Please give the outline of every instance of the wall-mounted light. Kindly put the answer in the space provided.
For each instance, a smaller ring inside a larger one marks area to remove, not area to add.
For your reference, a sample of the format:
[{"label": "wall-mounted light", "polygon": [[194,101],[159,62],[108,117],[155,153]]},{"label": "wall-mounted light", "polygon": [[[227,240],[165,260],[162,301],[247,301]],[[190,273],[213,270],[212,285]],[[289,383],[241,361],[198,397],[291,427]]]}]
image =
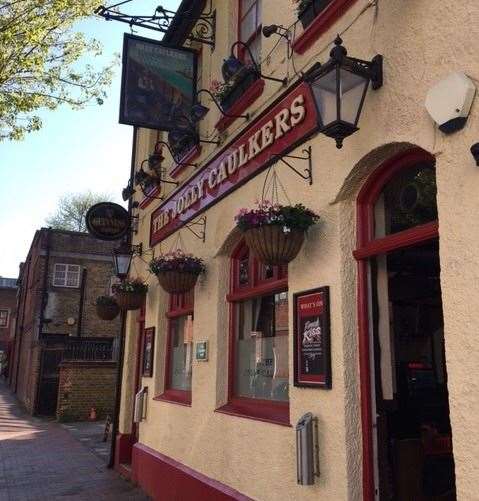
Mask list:
[{"label": "wall-mounted light", "polygon": [[262,29],[263,37],[268,38],[274,34],[276,34],[284,38],[288,41],[290,40],[290,30],[280,25],[272,24],[273,25],[268,25],[263,27]]},{"label": "wall-mounted light", "polygon": [[383,76],[382,67],[383,59],[381,55],[377,55],[369,62],[347,56],[347,50],[342,45],[342,41],[338,34],[334,42],[335,46],[331,51],[329,61],[323,65],[316,63],[304,77],[311,87],[317,109],[319,120],[320,132],[335,139],[337,148],[341,148],[344,139],[358,130],[357,126],[370,81],[373,90],[379,89],[383,83]]},{"label": "wall-mounted light", "polygon": [[127,185],[122,191],[122,199],[125,201],[129,200],[133,195],[135,192],[135,191],[132,185],[131,181],[130,179]]},{"label": "wall-mounted light", "polygon": [[287,81],[287,77],[282,79],[269,76],[263,75],[259,66],[255,60],[251,50],[248,45],[241,41],[236,41],[231,47],[231,52],[229,58],[224,61],[222,67],[222,74],[225,82],[227,82],[245,68],[247,66],[241,60],[234,55],[234,48],[239,45],[247,51],[251,61],[254,70],[260,78],[261,78],[282,83],[282,85],[286,85]]},{"label": "wall-mounted light", "polygon": [[124,242],[119,247],[113,250],[113,258],[115,273],[116,276],[122,280],[126,278],[128,274],[133,256],[142,254],[142,244],[135,246],[131,246]]}]

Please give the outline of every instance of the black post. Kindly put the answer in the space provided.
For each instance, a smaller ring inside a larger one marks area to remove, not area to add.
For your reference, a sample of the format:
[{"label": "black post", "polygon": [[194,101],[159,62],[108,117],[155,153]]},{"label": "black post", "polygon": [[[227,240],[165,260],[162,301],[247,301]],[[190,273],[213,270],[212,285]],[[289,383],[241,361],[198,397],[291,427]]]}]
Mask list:
[{"label": "black post", "polygon": [[[126,331],[126,318],[127,312],[121,311],[120,344],[118,358],[118,363],[116,385],[115,406],[112,427],[112,434],[109,461],[107,467],[114,468],[116,447],[116,436],[118,432],[119,417],[121,402],[121,396],[123,369]],[[130,183],[133,185],[136,157],[137,127],[133,127],[132,154],[130,172]],[[131,219],[132,205],[132,197],[130,197],[128,203],[128,212]],[[127,242],[131,244],[131,233],[128,233]]]}]

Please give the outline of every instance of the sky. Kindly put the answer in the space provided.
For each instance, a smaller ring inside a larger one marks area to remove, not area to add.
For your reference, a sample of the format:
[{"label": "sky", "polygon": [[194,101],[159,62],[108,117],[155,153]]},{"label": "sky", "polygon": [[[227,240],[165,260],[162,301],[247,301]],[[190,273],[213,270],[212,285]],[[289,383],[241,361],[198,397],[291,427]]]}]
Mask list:
[{"label": "sky", "polygon": [[[121,198],[121,189],[127,185],[130,169],[133,127],[118,123],[121,66],[118,66],[107,98],[102,106],[92,105],[80,111],[74,111],[65,106],[53,111],[46,110],[39,113],[43,121],[43,127],[40,131],[29,134],[23,141],[15,142],[5,141],[0,144],[0,277],[17,277],[19,263],[25,259],[36,229],[46,226],[45,219],[55,211],[59,198],[68,193],[90,191],[110,194],[115,202],[124,204]],[[123,32],[130,32],[129,25],[96,17],[78,23],[76,30],[101,41],[103,45],[103,61],[111,61],[115,53],[122,53]],[[152,14],[159,0],[134,0],[123,11],[145,15]],[[161,34],[153,31],[135,28],[136,34],[155,39],[161,38]],[[175,11],[181,0],[161,0],[162,7]]]}]

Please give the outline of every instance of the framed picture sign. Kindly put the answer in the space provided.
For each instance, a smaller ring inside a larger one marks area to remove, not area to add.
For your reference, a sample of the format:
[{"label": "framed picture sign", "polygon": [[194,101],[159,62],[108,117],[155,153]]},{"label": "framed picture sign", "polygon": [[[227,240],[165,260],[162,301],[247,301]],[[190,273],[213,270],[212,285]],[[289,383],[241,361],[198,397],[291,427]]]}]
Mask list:
[{"label": "framed picture sign", "polygon": [[301,387],[317,387],[330,389],[332,384],[331,371],[330,332],[329,291],[329,286],[315,289],[294,294],[294,385]]},{"label": "framed picture sign", "polygon": [[142,375],[145,377],[153,377],[154,348],[155,327],[151,327],[145,329],[144,333],[143,352],[143,360]]}]

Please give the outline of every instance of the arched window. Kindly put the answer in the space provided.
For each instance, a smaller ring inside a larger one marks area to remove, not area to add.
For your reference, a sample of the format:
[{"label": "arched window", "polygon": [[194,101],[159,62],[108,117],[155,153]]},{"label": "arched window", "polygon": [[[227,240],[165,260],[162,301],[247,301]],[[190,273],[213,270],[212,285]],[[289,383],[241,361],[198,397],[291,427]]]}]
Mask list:
[{"label": "arched window", "polygon": [[289,409],[288,382],[289,378],[288,347],[289,342],[287,266],[264,266],[254,258],[245,244],[241,243],[234,252],[231,259],[231,271],[230,292],[227,297],[230,305],[229,387],[229,403],[219,411],[285,424],[289,422]]},{"label": "arched window", "polygon": [[[435,158],[423,150],[415,149],[399,155],[384,164],[365,183],[358,196],[357,213],[358,219],[357,248],[353,254],[358,261],[358,324],[363,446],[363,499],[375,499],[375,491],[381,498],[416,499],[454,492],[454,468],[448,398],[441,297],[436,192]],[[427,459],[441,453],[441,485],[437,484],[436,460]]]}]

